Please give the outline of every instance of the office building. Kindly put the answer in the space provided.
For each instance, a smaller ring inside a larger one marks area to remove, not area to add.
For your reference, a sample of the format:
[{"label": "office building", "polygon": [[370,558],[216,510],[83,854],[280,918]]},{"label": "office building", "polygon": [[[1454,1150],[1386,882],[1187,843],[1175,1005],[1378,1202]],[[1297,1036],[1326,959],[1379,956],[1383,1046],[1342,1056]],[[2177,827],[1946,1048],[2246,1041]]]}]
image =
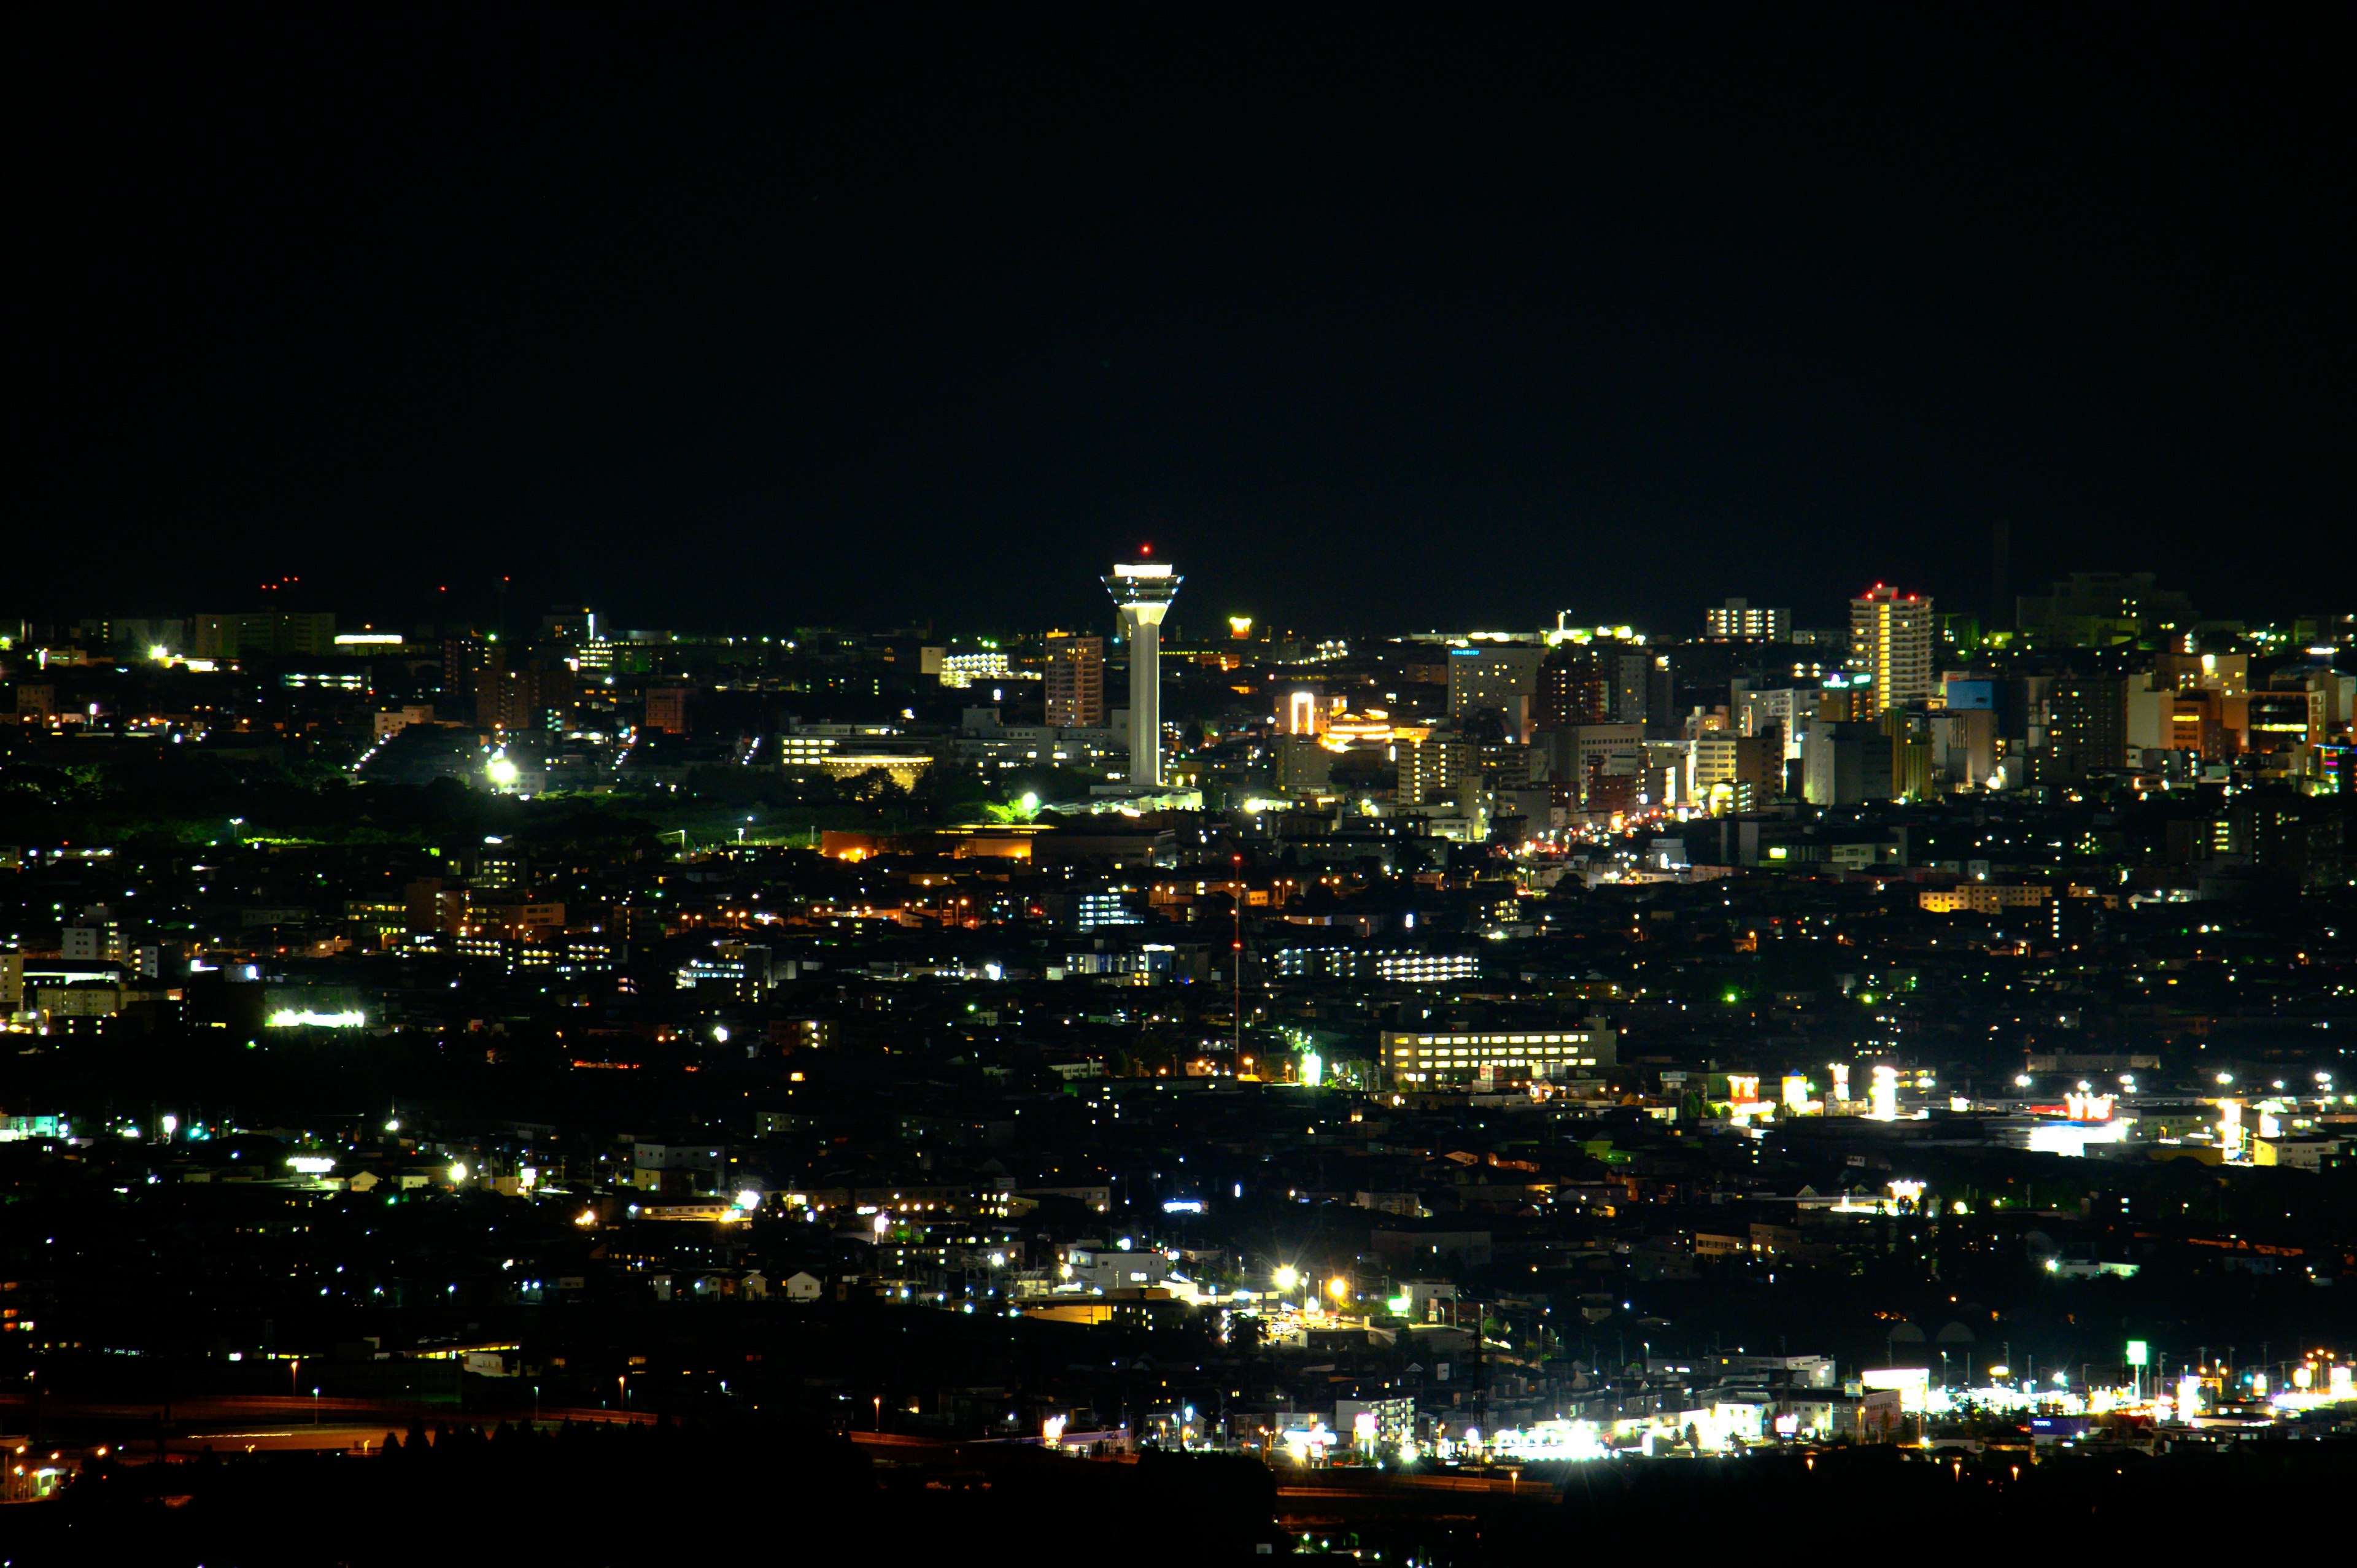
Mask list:
[{"label": "office building", "polygon": [[1651,793],[1643,789],[1645,738],[1642,726],[1631,724],[1605,724],[1580,726],[1575,733],[1571,772],[1578,783],[1580,807],[1591,814],[1609,814],[1634,810],[1641,795]]},{"label": "office building", "polygon": [[87,918],[63,926],[59,950],[63,960],[93,962],[124,963],[127,961],[128,950],[122,928],[112,920]]},{"label": "office building", "polygon": [[942,687],[959,690],[968,689],[978,683],[1004,682],[1014,678],[1015,672],[1007,655],[1004,651],[986,650],[979,651],[943,654],[938,659],[935,672]]},{"label": "office building", "polygon": [[1050,728],[1099,727],[1104,723],[1103,676],[1103,643],[1101,638],[1050,632],[1044,642],[1045,722]]},{"label": "office building", "polygon": [[2058,778],[2077,779],[2093,770],[2121,768],[2126,760],[2126,684],[2117,677],[2067,675],[2058,677],[2048,690],[2046,737]]},{"label": "office building", "polygon": [[1267,957],[1271,972],[1280,979],[1372,980],[1388,983],[1429,984],[1478,980],[1480,971],[1480,956],[1470,952],[1417,949],[1386,949],[1352,945],[1280,947]]},{"label": "office building", "polygon": [[1723,605],[1705,609],[1705,633],[1707,638],[1785,642],[1791,640],[1791,610],[1751,606],[1745,598],[1730,597]]},{"label": "office building", "polygon": [[2325,706],[2322,693],[2298,690],[2265,690],[2250,693],[2245,702],[2244,749],[2270,753],[2321,743],[2325,733],[2321,719]]},{"label": "office building", "polygon": [[1612,680],[1609,696],[1608,721],[1645,726],[1650,738],[1668,738],[1674,717],[1674,679],[1671,654],[1621,643],[1606,645]]},{"label": "office building", "polygon": [[1139,788],[1159,788],[1161,781],[1158,660],[1161,626],[1182,581],[1168,564],[1142,561],[1118,564],[1103,580],[1120,613],[1130,646],[1130,699],[1131,752],[1129,783]]},{"label": "office building", "polygon": [[1883,714],[1878,724],[1889,745],[1890,799],[1918,800],[1933,798],[1939,751],[1931,714],[1921,709],[1892,709]]},{"label": "office building", "polygon": [[1985,787],[1993,777],[2001,756],[1996,713],[1989,707],[1949,708],[1931,714],[1934,775],[1946,789],[1976,789]]},{"label": "office building", "polygon": [[1851,600],[1851,665],[1866,675],[1872,687],[1875,715],[1894,706],[1930,701],[1935,691],[1934,654],[1935,627],[1932,600],[1921,596],[1902,594],[1881,584]]},{"label": "office building", "polygon": [[1330,787],[1332,766],[1337,754],[1328,748],[1313,735],[1284,735],[1275,738],[1274,777],[1278,789],[1290,792],[1318,792]]},{"label": "office building", "polygon": [[2158,588],[2153,573],[2078,573],[2051,584],[2048,595],[2018,596],[2015,607],[2017,625],[2029,639],[2045,646],[2098,648],[2116,644],[2163,639],[2194,623],[2198,618],[2187,594]]},{"label": "office building", "polygon": [[1722,785],[1730,787],[1729,800],[1742,796],[1742,809],[1752,809],[1771,798],[1781,780],[1783,760],[1780,743],[1770,736],[1739,736],[1724,730],[1706,733],[1688,743],[1686,794],[1689,800],[1712,805],[1712,791]]},{"label": "office building", "polygon": [[227,659],[261,655],[321,655],[334,652],[335,618],[332,613],[253,612],[250,613],[200,614],[193,618],[193,652],[199,658]]},{"label": "office building", "polygon": [[1767,690],[1745,690],[1737,694],[1737,725],[1738,734],[1749,736],[1775,736],[1785,762],[1799,760],[1804,737],[1817,715],[1820,693],[1813,690],[1788,687]]},{"label": "office building", "polygon": [[1590,1023],[1575,1027],[1507,1032],[1425,1032],[1383,1031],[1380,1036],[1383,1063],[1395,1087],[1428,1090],[1469,1086],[1481,1074],[1505,1072],[1537,1079],[1562,1075],[1566,1070],[1609,1068],[1617,1064],[1617,1032],[1607,1024]]},{"label": "office building", "polygon": [[1819,721],[1805,738],[1803,751],[1803,795],[1808,803],[1816,806],[1847,806],[1893,799],[1891,740],[1877,725]]},{"label": "office building", "polygon": [[1322,689],[1315,685],[1300,685],[1286,689],[1283,699],[1283,708],[1279,717],[1281,733],[1285,735],[1315,736],[1324,734],[1328,728],[1329,717]]},{"label": "office building", "polygon": [[1449,714],[1454,720],[1484,709],[1495,710],[1504,716],[1508,729],[1520,740],[1526,741],[1531,732],[1541,667],[1548,656],[1548,650],[1539,644],[1510,644],[1491,647],[1451,649],[1448,662]]},{"label": "office building", "polygon": [[683,686],[648,687],[645,695],[644,728],[649,732],[676,735],[688,734],[688,706],[693,689]]}]

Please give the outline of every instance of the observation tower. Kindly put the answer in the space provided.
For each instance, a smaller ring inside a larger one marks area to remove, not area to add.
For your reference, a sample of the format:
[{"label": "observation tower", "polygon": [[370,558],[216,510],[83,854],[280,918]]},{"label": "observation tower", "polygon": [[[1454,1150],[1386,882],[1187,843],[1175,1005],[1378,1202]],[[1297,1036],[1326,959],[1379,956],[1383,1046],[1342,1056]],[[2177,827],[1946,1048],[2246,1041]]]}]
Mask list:
[{"label": "observation tower", "polygon": [[1143,546],[1137,561],[1117,564],[1103,580],[1122,617],[1130,650],[1130,690],[1131,761],[1128,782],[1134,788],[1158,789],[1162,783],[1159,747],[1159,682],[1158,667],[1160,626],[1182,581],[1170,564],[1144,559],[1151,550]]}]

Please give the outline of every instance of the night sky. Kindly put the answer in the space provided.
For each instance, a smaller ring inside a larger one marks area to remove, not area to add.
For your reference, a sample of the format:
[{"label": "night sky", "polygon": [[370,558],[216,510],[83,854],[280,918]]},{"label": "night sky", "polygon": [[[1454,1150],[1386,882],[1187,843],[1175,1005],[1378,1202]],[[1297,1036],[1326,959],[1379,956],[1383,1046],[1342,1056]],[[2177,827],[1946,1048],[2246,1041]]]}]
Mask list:
[{"label": "night sky", "polygon": [[1237,611],[1318,631],[1635,618],[1680,634],[1730,592],[1835,625],[1847,593],[1884,578],[1977,610],[1989,599],[1991,520],[2010,519],[2016,590],[2064,568],[2156,569],[2213,616],[2351,607],[2351,47],[2320,18],[2103,9],[2076,23],[2005,8],[1803,24],[1680,13],[1649,32],[1328,8],[1268,15],[1109,7],[942,20],[943,7],[856,7],[858,32],[795,6],[767,18],[591,12],[387,12],[376,31],[282,16],[155,33],[151,13],[53,14],[12,34],[18,487],[4,609],[154,614],[253,606],[262,578],[297,574],[320,605],[387,615],[481,608],[504,574],[521,607],[576,599],[619,626],[1018,628],[1108,618],[1097,574],[1144,539],[1186,571],[1182,628]]}]

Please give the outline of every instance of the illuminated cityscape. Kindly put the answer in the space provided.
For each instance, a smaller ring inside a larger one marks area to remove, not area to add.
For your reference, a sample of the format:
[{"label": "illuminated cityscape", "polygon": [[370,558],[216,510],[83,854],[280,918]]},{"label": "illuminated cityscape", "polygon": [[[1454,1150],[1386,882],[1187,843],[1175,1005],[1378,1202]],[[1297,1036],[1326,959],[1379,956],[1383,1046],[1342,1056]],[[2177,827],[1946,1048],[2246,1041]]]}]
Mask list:
[{"label": "illuminated cityscape", "polygon": [[[1404,1564],[1942,1550],[1942,1541],[2330,1550],[2357,1462],[2357,541],[2345,510],[2345,285],[2306,226],[2345,159],[2303,125],[2147,100],[2108,37],[2044,41],[2072,91],[2018,76],[2020,43],[1940,40],[1958,80],[1778,42],[1364,38],[1169,40],[1112,53],[1017,19],[918,42],[842,23],[737,40],[482,38],[466,48],[199,43],[98,82],[61,47],[106,172],[42,190],[36,458],[0,630],[0,1559],[374,1563],[510,1554],[598,1563],[858,1527],[865,1556],[1115,1552],[1146,1561],[1329,1553]],[[2339,102],[2321,50],[2203,38],[2255,104]]]}]

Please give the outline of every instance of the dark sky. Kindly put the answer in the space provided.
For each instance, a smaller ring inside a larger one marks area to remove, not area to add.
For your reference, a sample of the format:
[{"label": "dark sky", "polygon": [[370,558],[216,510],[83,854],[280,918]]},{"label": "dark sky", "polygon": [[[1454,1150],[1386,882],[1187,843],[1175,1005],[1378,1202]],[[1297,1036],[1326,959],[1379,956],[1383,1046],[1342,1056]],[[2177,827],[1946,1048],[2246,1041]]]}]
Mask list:
[{"label": "dark sky", "polygon": [[1691,631],[1703,603],[1737,592],[1829,625],[1856,587],[1887,578],[1973,608],[1988,598],[1990,520],[2011,519],[2016,586],[2074,566],[2157,569],[2214,616],[2348,607],[2352,597],[2350,40],[2319,16],[1930,12],[1821,24],[1679,14],[1647,32],[1334,8],[1213,18],[1190,8],[1019,11],[944,27],[942,7],[859,7],[856,32],[792,6],[768,19],[486,8],[332,24],[206,20],[175,35],[54,12],[12,45],[20,454],[8,600],[128,612],[245,607],[281,573],[339,607],[408,612],[445,582],[471,608],[508,573],[519,603],[580,597],[619,623],[773,628],[930,619],[956,629],[1104,618],[1103,563],[1144,538],[1181,564],[1181,624],[1240,611],[1316,629],[1535,623],[1557,611]]}]

